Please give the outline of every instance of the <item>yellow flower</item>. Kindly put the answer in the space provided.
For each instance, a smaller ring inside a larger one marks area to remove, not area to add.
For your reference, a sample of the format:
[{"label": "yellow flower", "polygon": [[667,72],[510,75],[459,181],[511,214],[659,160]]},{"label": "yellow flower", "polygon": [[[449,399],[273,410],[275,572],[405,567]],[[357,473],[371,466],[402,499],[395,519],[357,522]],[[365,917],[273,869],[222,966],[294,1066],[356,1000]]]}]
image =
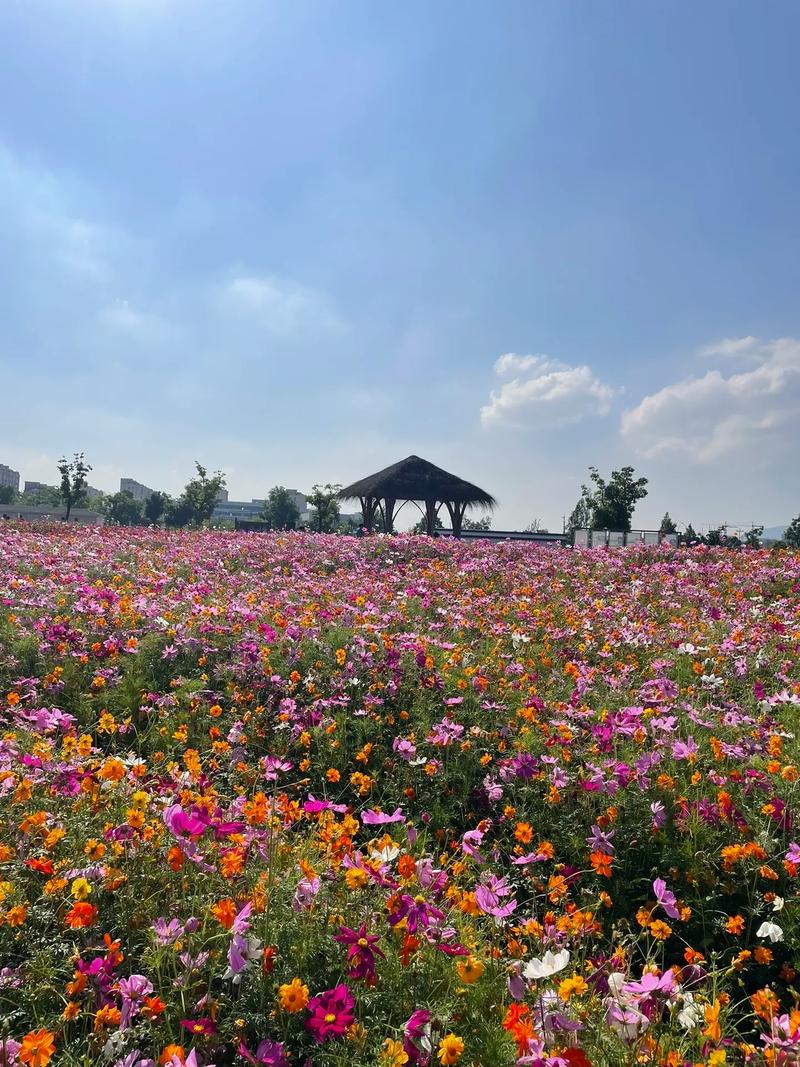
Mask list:
[{"label": "yellow flower", "polygon": [[573,994],[580,995],[584,993],[588,990],[588,986],[585,980],[581,976],[577,975],[572,977],[566,978],[559,983],[558,993],[559,997],[565,1002],[569,1001]]},{"label": "yellow flower", "polygon": [[448,1065],[455,1064],[462,1056],[464,1049],[464,1042],[460,1037],[452,1033],[444,1036],[439,1043],[437,1053],[437,1057],[442,1065]]},{"label": "yellow flower", "polygon": [[409,1061],[409,1057],[404,1048],[402,1042],[390,1038],[386,1038],[383,1043],[381,1055],[381,1061],[382,1067],[404,1067]]},{"label": "yellow flower", "polygon": [[283,984],[279,987],[278,994],[279,1005],[285,1012],[294,1013],[301,1011],[306,1007],[309,997],[309,991],[307,986],[301,982],[300,978],[293,978],[291,982],[287,984]]},{"label": "yellow flower", "polygon": [[478,980],[484,973],[485,967],[482,961],[473,955],[470,955],[464,959],[459,960],[456,965],[456,969],[460,980],[466,984],[470,984]]},{"label": "yellow flower", "polygon": [[72,882],[71,889],[71,894],[77,901],[85,901],[92,893],[92,887],[88,881],[82,877],[78,877]]}]

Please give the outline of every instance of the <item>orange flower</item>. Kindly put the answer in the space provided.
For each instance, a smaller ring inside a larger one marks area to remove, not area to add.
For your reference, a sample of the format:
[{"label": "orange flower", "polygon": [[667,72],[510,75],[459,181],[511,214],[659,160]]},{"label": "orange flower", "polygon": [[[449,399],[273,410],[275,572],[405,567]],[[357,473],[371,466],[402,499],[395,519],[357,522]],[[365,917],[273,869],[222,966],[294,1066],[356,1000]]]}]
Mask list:
[{"label": "orange flower", "polygon": [[738,914],[729,918],[726,924],[726,930],[730,933],[738,936],[744,931],[745,925],[745,921],[743,917]]},{"label": "orange flower", "polygon": [[217,920],[222,925],[227,929],[231,929],[237,913],[237,908],[233,900],[226,898],[211,907],[211,912]]},{"label": "orange flower", "polygon": [[182,869],[184,862],[184,854],[179,846],[173,846],[168,850],[167,857],[167,862],[171,870],[176,872]]},{"label": "orange flower", "polygon": [[30,1067],[46,1067],[55,1052],[54,1034],[47,1030],[42,1029],[30,1032],[23,1038],[18,1054],[19,1059]]},{"label": "orange flower", "polygon": [[510,1033],[516,1044],[521,1055],[525,1050],[529,1039],[536,1035],[530,1017],[530,1009],[526,1004],[512,1003],[507,1011],[502,1024],[504,1029]]},{"label": "orange flower", "polygon": [[169,1064],[175,1057],[183,1064],[186,1056],[184,1047],[177,1044],[168,1044],[163,1050],[159,1058],[159,1064],[164,1065]]},{"label": "orange flower", "polygon": [[590,860],[595,873],[607,877],[611,877],[612,863],[612,858],[604,853],[600,852],[592,852],[590,855]]},{"label": "orange flower", "polygon": [[528,844],[531,842],[533,833],[532,828],[527,822],[519,822],[516,826],[514,834],[516,840],[523,844]]},{"label": "orange flower", "polygon": [[753,994],[750,998],[754,1013],[758,1016],[766,1021],[770,1021],[777,1013],[779,1006],[778,1000],[773,991],[766,987]]},{"label": "orange flower", "polygon": [[86,902],[76,902],[65,916],[65,923],[69,926],[76,929],[92,926],[97,916],[97,907]]},{"label": "orange flower", "polygon": [[719,1023],[719,1017],[721,1006],[719,999],[715,999],[713,1004],[706,1004],[704,1011],[704,1016],[706,1024],[703,1034],[717,1045],[721,1039],[721,1029]]}]

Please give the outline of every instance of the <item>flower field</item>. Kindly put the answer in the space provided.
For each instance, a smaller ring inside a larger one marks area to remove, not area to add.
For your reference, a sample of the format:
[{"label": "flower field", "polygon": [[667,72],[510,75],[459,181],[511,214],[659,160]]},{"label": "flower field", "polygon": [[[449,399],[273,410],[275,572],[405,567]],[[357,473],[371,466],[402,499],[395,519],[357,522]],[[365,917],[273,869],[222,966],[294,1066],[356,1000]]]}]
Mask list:
[{"label": "flower field", "polygon": [[5,526],[0,533],[0,1065],[182,1065],[548,1065],[800,1063],[800,842],[798,808],[800,685],[800,555],[759,551],[638,549],[581,552],[526,544],[468,544],[408,537],[372,538]]}]

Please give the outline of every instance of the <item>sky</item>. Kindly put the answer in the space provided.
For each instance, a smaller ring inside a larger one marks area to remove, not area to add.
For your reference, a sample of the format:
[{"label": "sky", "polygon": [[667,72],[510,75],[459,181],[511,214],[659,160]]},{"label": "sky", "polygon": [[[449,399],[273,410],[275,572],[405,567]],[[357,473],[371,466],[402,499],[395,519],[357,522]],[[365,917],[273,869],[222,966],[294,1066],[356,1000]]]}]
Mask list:
[{"label": "sky", "polygon": [[82,449],[93,466],[92,485],[114,492],[124,475],[177,494],[199,461],[226,474],[231,499],[259,498],[275,483],[307,491],[314,482],[349,483],[414,452],[474,482],[498,497],[495,528],[519,528],[534,520],[559,530],[593,464],[604,474],[628,464],[650,481],[633,523],[652,528],[667,510],[680,525],[783,524],[800,511],[800,267],[799,6],[792,2],[500,0],[285,2],[258,0],[4,0],[0,6],[0,459],[29,479],[55,483],[58,457]]}]

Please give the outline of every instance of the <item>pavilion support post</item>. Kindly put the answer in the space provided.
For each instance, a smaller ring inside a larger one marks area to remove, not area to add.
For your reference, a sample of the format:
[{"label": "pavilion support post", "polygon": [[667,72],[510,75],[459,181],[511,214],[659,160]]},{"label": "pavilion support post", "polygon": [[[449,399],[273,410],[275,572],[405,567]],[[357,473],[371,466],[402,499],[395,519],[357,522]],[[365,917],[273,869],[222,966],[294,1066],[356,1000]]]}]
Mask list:
[{"label": "pavilion support post", "polygon": [[376,513],[380,502],[374,497],[361,497],[360,499],[364,523],[369,533],[374,533]]},{"label": "pavilion support post", "polygon": [[428,536],[434,536],[436,525],[436,520],[438,512],[438,507],[435,500],[425,500],[426,532]]},{"label": "pavilion support post", "polygon": [[396,499],[391,497],[386,497],[384,500],[384,529],[387,534],[393,533],[394,512],[396,501]]},{"label": "pavilion support post", "polygon": [[456,538],[460,538],[462,530],[463,519],[467,508],[467,504],[458,502],[445,502],[451,519],[453,534]]}]

